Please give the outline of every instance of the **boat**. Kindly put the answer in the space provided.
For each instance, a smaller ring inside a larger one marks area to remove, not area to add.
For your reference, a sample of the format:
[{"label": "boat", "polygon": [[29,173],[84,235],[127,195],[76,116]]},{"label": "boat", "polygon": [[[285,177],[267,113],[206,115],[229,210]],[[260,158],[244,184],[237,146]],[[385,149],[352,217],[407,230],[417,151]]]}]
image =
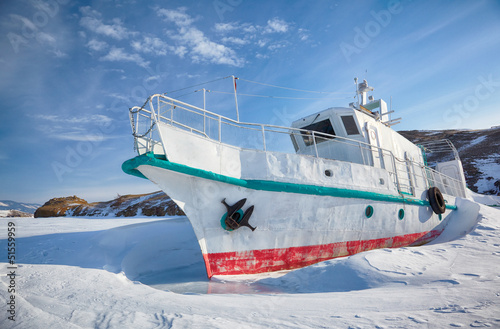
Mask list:
[{"label": "boat", "polygon": [[[426,244],[439,236],[455,212],[459,211],[459,199],[467,197],[464,173],[457,150],[448,139],[415,145],[391,128],[401,119],[390,120],[392,110],[384,100],[369,95],[373,90],[366,81],[355,80],[355,101],[344,107],[333,107],[299,118],[288,127],[266,124],[240,122],[238,115],[236,120],[163,94],[149,96],[144,105],[130,108],[130,118],[137,156],[123,163],[122,168],[125,173],[148,179],[158,185],[184,212],[191,223],[201,249],[208,276],[252,274],[296,269],[327,260],[379,248],[393,248]],[[435,163],[429,161],[435,154],[443,161]],[[233,75],[234,95],[237,101],[236,79]]]}]

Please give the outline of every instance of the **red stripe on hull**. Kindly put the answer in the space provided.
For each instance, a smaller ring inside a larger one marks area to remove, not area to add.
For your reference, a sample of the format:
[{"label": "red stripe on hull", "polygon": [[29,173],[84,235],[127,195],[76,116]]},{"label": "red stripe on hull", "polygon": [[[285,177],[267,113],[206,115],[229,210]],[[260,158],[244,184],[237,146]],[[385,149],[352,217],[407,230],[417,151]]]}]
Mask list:
[{"label": "red stripe on hull", "polygon": [[359,241],[340,242],[322,245],[256,250],[203,254],[209,279],[214,275],[228,275],[251,274],[284,270],[289,270],[303,267],[330,259],[352,255],[364,251],[381,248],[396,248],[406,246],[424,244],[436,238],[442,231],[434,231],[410,234],[387,238]]}]

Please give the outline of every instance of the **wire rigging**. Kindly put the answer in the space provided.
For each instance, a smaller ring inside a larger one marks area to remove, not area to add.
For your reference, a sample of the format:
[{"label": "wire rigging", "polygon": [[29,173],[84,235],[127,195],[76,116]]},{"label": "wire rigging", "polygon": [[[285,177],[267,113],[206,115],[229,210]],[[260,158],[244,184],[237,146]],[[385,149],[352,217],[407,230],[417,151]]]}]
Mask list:
[{"label": "wire rigging", "polygon": [[227,76],[225,77],[219,78],[209,81],[194,85],[179,89],[173,91],[165,92],[164,95],[166,95],[170,93],[173,93],[184,90],[199,86],[207,84],[221,80],[231,77],[232,76]]},{"label": "wire rigging", "polygon": [[[294,91],[311,93],[322,94],[352,94],[349,92],[334,92],[316,91],[299,89],[281,86],[259,82],[237,77],[234,77],[236,81],[237,80],[243,81],[247,82],[266,86],[276,88]],[[340,98],[310,98],[296,97],[274,96],[258,95],[237,93],[241,96],[248,96],[268,98],[293,99],[345,99],[348,97]],[[233,77],[231,76],[227,76],[205,82],[193,85],[179,89],[171,91],[165,92],[164,95],[170,94],[207,84],[222,80]],[[210,90],[206,90],[210,92],[229,94],[233,94],[228,92],[222,92]],[[181,97],[192,93],[194,92],[190,92],[176,97]]]},{"label": "wire rigging", "polygon": [[305,90],[292,88],[279,86],[275,85],[258,82],[245,79],[241,78],[236,78],[239,80],[257,84],[273,87],[283,89],[295,91],[306,92],[312,93],[327,94],[352,94],[349,92],[331,92],[317,91]]},{"label": "wire rigging", "polygon": [[[238,96],[247,96],[265,98],[286,99],[308,100],[325,99],[331,99],[335,100],[342,99],[346,99],[350,97],[335,98],[325,97],[294,97],[278,96],[262,95],[248,94],[238,93]],[[233,94],[233,92],[227,92],[211,90],[207,90],[205,91],[210,92],[224,94]]]}]

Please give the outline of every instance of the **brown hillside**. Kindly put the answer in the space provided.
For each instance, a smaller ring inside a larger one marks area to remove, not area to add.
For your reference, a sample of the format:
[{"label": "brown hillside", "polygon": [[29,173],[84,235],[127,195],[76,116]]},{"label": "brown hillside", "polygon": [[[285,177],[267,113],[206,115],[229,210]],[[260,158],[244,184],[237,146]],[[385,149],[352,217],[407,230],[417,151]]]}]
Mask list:
[{"label": "brown hillside", "polygon": [[181,209],[164,193],[160,191],[148,194],[130,195],[119,196],[115,199],[110,201],[89,203],[85,200],[74,196],[70,197],[56,198],[50,200],[35,211],[34,217],[48,217],[71,216],[95,216],[99,217],[104,216],[130,217],[139,215],[146,216],[171,216],[184,215]]}]

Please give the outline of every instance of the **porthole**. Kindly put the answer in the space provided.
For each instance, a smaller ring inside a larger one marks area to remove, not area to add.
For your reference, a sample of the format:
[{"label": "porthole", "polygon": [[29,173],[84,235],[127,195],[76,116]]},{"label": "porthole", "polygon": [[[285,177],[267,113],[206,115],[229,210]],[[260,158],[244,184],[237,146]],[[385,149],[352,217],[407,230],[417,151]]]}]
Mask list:
[{"label": "porthole", "polygon": [[379,181],[382,186],[383,184],[384,186],[385,182],[383,178],[380,178],[380,181]]},{"label": "porthole", "polygon": [[400,209],[398,213],[398,217],[400,221],[401,220],[403,219],[405,214],[404,209]]},{"label": "porthole", "polygon": [[332,177],[333,175],[333,174],[332,170],[327,169],[326,171],[325,169],[325,175],[328,177]]},{"label": "porthole", "polygon": [[372,217],[372,216],[374,212],[374,210],[372,206],[370,205],[366,207],[365,212],[366,217],[368,218]]}]

